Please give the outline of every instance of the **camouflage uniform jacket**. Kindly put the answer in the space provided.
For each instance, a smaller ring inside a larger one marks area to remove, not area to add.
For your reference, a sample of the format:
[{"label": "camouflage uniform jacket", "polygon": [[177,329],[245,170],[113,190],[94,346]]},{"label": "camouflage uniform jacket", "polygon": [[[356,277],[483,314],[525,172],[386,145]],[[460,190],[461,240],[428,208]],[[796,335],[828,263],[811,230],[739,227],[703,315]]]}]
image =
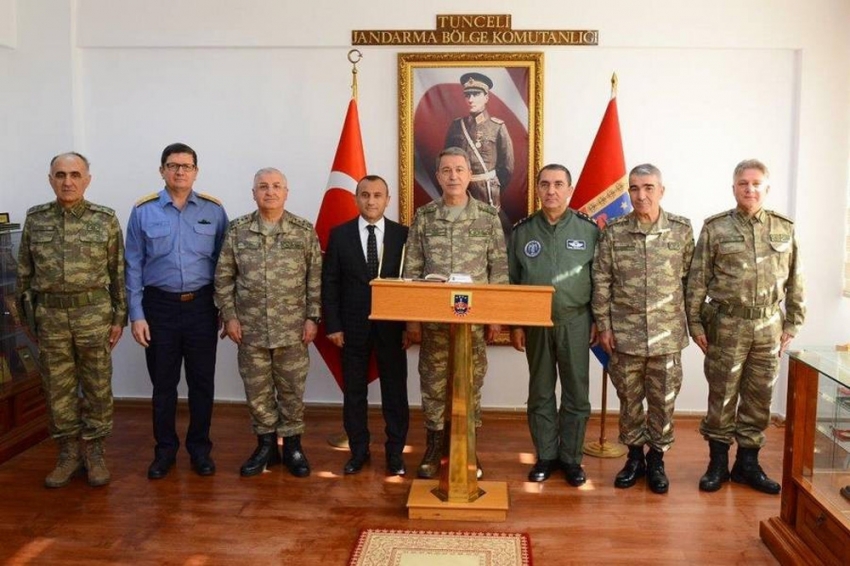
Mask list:
[{"label": "camouflage uniform jacket", "polygon": [[736,307],[761,307],[778,305],[784,298],[786,311],[782,331],[795,336],[805,318],[804,290],[799,253],[792,220],[775,212],[762,209],[750,219],[736,208],[707,218],[700,234],[688,279],[687,306],[689,329],[692,336],[705,335],[705,329],[700,318],[700,311],[707,297],[715,302]]},{"label": "camouflage uniform jacket", "polygon": [[681,351],[688,343],[684,298],[686,280],[694,251],[694,237],[690,222],[687,218],[667,213],[662,208],[659,218],[647,233],[642,232],[634,212],[618,218],[607,225],[597,246],[593,269],[593,311],[599,331],[613,330],[617,351],[638,356],[657,356]]},{"label": "camouflage uniform jacket", "polygon": [[552,319],[555,324],[565,323],[578,308],[587,307],[591,299],[591,270],[594,252],[599,236],[599,230],[593,221],[568,209],[555,225],[550,224],[544,213],[538,211],[516,224],[510,240],[509,259],[510,282],[514,284],[535,285],[551,285],[556,288],[552,300]]},{"label": "camouflage uniform jacket", "polygon": [[30,290],[37,296],[44,293],[71,294],[99,290],[108,290],[112,308],[112,325],[124,327],[127,323],[127,309],[125,283],[123,235],[115,212],[110,208],[82,200],[67,211],[56,201],[32,207],[28,210],[19,250],[17,277],[17,291],[19,296]]},{"label": "camouflage uniform jacket", "polygon": [[241,323],[244,343],[255,347],[274,348],[293,345],[301,340],[306,318],[319,318],[321,311],[320,291],[321,283],[321,252],[318,239],[311,223],[286,211],[272,232],[264,235],[258,211],[232,220],[229,226],[215,272],[215,301],[225,322],[236,318]]},{"label": "camouflage uniform jacket", "polygon": [[448,219],[449,211],[442,199],[428,203],[417,210],[409,232],[404,272],[406,278],[416,278],[435,273],[445,275],[456,273],[469,274],[475,283],[508,284],[508,273],[504,235],[496,208],[470,197],[465,208],[453,223]]}]

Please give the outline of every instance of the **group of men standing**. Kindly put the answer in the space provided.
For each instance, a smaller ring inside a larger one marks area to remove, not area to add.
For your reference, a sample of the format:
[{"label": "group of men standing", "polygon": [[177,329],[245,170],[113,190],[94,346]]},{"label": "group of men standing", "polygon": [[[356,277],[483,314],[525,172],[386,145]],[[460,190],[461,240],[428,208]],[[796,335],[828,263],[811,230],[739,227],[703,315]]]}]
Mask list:
[{"label": "group of men standing", "polygon": [[[18,292],[36,304],[35,320],[52,436],[60,446],[58,465],[44,480],[47,487],[62,487],[84,467],[91,486],[109,483],[102,439],[112,430],[111,354],[129,317],[133,337],[143,348],[153,388],[154,458],[147,471],[150,479],[164,478],[175,462],[180,443],[175,424],[178,382],[184,368],[188,387],[190,420],[185,442],[193,470],[204,477],[215,473],[210,436],[218,330],[237,345],[239,369],[258,445],[239,472],[250,477],[281,461],[295,477],[311,474],[300,440],[305,429],[303,395],[309,365],[307,347],[315,339],[323,312],[328,339],[341,349],[344,386],[344,423],[351,451],[343,473],[357,474],[371,458],[367,413],[368,367],[374,354],[379,372],[386,432],[386,473],[403,476],[409,417],[406,348],[420,341],[419,371],[427,444],[416,475],[430,479],[438,474],[442,455],[449,344],[449,325],[370,321],[370,281],[377,277],[419,278],[431,273],[470,275],[472,283],[554,285],[552,328],[511,327],[511,345],[526,353],[529,367],[528,421],[537,456],[529,481],[544,481],[559,467],[574,487],[587,481],[581,463],[589,405],[589,347],[598,344],[610,355],[610,373],[620,399],[620,440],[629,447],[629,459],[613,483],[626,489],[646,474],[650,490],[662,494],[669,488],[662,458],[673,442],[673,409],[682,381],[681,354],[690,334],[705,354],[710,403],[700,430],[710,445],[710,463],[699,489],[714,491],[730,478],[773,494],[780,490],[758,465],[779,358],[803,321],[802,282],[792,221],[761,207],[769,188],[767,167],[755,160],[740,163],[733,174],[736,209],[707,219],[695,249],[690,221],[660,209],[664,188],[660,171],[649,163],[634,168],[628,178],[633,211],[600,231],[592,221],[568,208],[573,189],[569,171],[561,165],[547,165],[538,172],[535,188],[542,208],[515,226],[507,247],[497,208],[469,195],[472,169],[467,151],[453,146],[441,151],[436,166],[442,197],[418,209],[409,230],[383,216],[391,197],[386,180],[370,174],[355,189],[359,217],[332,230],[324,261],[312,224],[286,210],[287,178],[275,168],[258,170],[251,187],[257,210],[230,222],[219,200],[192,189],[199,170],[196,152],[184,144],[171,144],[162,153],[160,171],[166,188],[139,200],[131,210],[125,247],[114,211],[83,199],[91,178],[87,158],[73,152],[53,158],[49,178],[57,200],[28,210],[18,261]],[[473,327],[473,393],[476,427],[481,426],[481,389],[487,369],[486,345],[502,331],[499,325]],[[727,452],[733,440],[739,444],[737,458],[730,475]],[[561,386],[560,409],[554,394],[558,378]]]},{"label": "group of men standing", "polygon": [[[645,163],[630,170],[628,189],[633,211],[612,221],[601,231],[567,208],[573,190],[568,170],[559,165],[546,165],[537,176],[537,193],[542,209],[515,226],[509,248],[511,283],[554,285],[553,328],[513,328],[510,339],[516,349],[526,351],[530,368],[528,416],[538,460],[528,475],[530,481],[545,481],[558,467],[563,469],[568,483],[579,487],[586,479],[580,465],[586,420],[589,414],[587,344],[598,345],[610,356],[608,368],[620,401],[620,441],[628,447],[627,461],[613,482],[616,488],[630,488],[644,475],[651,492],[663,494],[670,488],[662,458],[673,442],[673,411],[682,383],[681,351],[688,345],[688,331],[706,356],[705,373],[709,388],[708,411],[699,429],[709,443],[710,463],[698,486],[703,491],[716,491],[729,479],[775,495],[781,487],[764,473],[757,458],[769,420],[772,391],[781,356],[803,322],[805,310],[797,244],[791,220],[762,206],[769,189],[769,170],[756,159],[738,163],[732,176],[736,208],[706,219],[696,247],[689,219],[663,211],[660,205],[665,190],[659,168]],[[561,408],[556,410],[555,391],[556,373],[561,379]],[[733,441],[739,446],[730,474],[728,452]]]}]

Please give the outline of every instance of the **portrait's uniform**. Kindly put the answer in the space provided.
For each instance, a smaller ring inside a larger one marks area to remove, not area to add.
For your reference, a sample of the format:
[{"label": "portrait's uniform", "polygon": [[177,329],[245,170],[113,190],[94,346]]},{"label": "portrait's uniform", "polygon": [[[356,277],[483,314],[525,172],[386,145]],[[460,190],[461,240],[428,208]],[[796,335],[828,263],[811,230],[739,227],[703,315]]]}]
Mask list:
[{"label": "portrait's uniform", "polygon": [[216,271],[215,282],[215,299],[223,321],[239,320],[242,331],[242,342],[238,347],[238,367],[244,384],[255,435],[275,433],[282,438],[303,434],[305,428],[303,396],[309,365],[308,349],[302,340],[305,320],[319,319],[321,311],[320,293],[322,257],[318,239],[311,223],[285,210],[277,224],[266,225],[256,211],[230,222]]},{"label": "portrait's uniform", "polygon": [[[524,327],[529,375],[527,412],[530,431],[539,459],[560,461],[571,466],[581,464],[586,425],[591,406],[589,399],[589,346],[592,321],[590,311],[591,289],[591,267],[600,229],[591,220],[568,209],[555,225],[550,224],[542,210],[517,223],[511,236],[509,251],[510,283],[526,285],[550,285],[555,287],[552,302],[552,327]],[[560,409],[554,395],[557,379],[561,384]]]},{"label": "portrait's uniform", "polygon": [[[763,431],[768,427],[773,386],[780,362],[778,355],[782,332],[795,336],[805,318],[804,291],[796,237],[792,220],[775,212],[762,209],[750,218],[735,209],[707,218],[699,237],[688,279],[686,307],[691,336],[707,335],[708,347],[705,362],[705,372],[709,387],[708,411],[699,428],[706,439],[729,444],[734,440],[743,448],[760,448],[765,442]],[[779,307],[783,300],[785,304],[785,313]]]},{"label": "portrait's uniform", "polygon": [[457,147],[467,151],[470,163],[472,176],[468,191],[475,198],[499,209],[501,205],[501,192],[509,183],[514,170],[514,153],[512,141],[504,121],[490,116],[486,110],[478,114],[455,119],[448,130],[444,147]]},{"label": "portrait's uniform", "polygon": [[[504,237],[496,209],[471,197],[455,219],[451,209],[441,200],[431,202],[417,209],[408,237],[404,273],[406,278],[419,278],[429,274],[441,274],[462,273],[470,275],[474,283],[508,284],[508,275]],[[422,401],[426,429],[434,431],[443,430],[448,367],[450,324],[423,323],[419,367]],[[486,346],[483,327],[475,324],[472,328],[473,354],[473,394],[476,427],[481,425],[481,389],[487,369]]]},{"label": "portrait's uniform", "polygon": [[218,341],[218,312],[213,302],[213,275],[228,222],[224,208],[215,197],[193,191],[189,195],[182,210],[175,206],[168,191],[164,189],[139,200],[131,211],[127,228],[126,251],[126,278],[130,321],[146,320],[150,330],[150,342],[144,353],[153,388],[152,403],[156,457],[173,458],[180,445],[175,426],[178,384],[184,362],[189,401],[190,421],[186,438],[186,449],[194,459],[209,456],[212,446],[209,434],[213,405],[216,350]]},{"label": "portrait's uniform", "polygon": [[[643,227],[633,212],[616,219],[606,226],[598,242],[593,269],[593,313],[599,332],[613,331],[615,346],[608,368],[620,401],[620,442],[628,446],[650,446],[660,452],[666,451],[673,442],[673,416],[675,401],[682,384],[681,350],[688,344],[684,299],[684,287],[694,250],[694,239],[690,221],[686,218],[668,213],[662,209],[656,222],[649,227]],[[644,398],[647,405],[644,413]]]},{"label": "portrait's uniform", "polygon": [[57,201],[29,208],[23,230],[17,266],[17,289],[19,294],[29,293],[33,296],[43,388],[47,402],[51,437],[58,439],[97,440],[110,434],[113,426],[112,361],[109,340],[111,326],[124,327],[127,322],[124,275],[124,246],[120,225],[112,209],[82,200],[66,211]]}]

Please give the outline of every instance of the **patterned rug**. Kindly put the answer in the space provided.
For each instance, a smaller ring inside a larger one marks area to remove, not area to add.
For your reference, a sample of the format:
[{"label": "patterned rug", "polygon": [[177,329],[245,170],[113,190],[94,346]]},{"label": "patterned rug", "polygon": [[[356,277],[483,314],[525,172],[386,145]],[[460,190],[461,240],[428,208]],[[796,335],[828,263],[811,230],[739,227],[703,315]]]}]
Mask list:
[{"label": "patterned rug", "polygon": [[532,566],[529,535],[520,533],[498,532],[451,532],[409,531],[378,529],[365,529],[361,533],[349,561],[350,566]]}]

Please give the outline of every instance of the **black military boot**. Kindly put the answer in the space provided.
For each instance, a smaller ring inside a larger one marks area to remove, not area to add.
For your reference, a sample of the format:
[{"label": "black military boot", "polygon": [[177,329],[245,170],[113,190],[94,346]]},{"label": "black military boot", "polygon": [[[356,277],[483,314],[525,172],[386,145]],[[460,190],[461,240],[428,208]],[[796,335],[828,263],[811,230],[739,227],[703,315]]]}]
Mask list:
[{"label": "black military boot", "polygon": [[652,493],[661,494],[667,493],[669,486],[669,481],[665,473],[663,459],[664,454],[663,452],[651,447],[646,456],[646,471],[647,483]]},{"label": "black military boot", "polygon": [[443,439],[444,435],[443,431],[427,430],[426,444],[426,450],[417,472],[418,478],[431,479],[436,477],[439,472],[443,448]]},{"label": "black military boot", "polygon": [[295,435],[284,437],[283,452],[282,461],[292,475],[298,477],[305,477],[310,475],[310,466],[301,446],[301,435]]},{"label": "black military boot", "polygon": [[614,486],[617,488],[629,488],[635,485],[636,481],[645,475],[646,469],[646,463],[643,450],[643,446],[629,446],[628,457],[623,469],[619,472],[615,478]]},{"label": "black military boot", "polygon": [[240,467],[240,475],[244,477],[249,477],[259,474],[266,468],[280,463],[281,459],[278,449],[276,432],[258,435],[258,443],[257,447],[247,461]]},{"label": "black military boot", "polygon": [[720,489],[723,483],[729,481],[730,477],[728,459],[728,454],[730,445],[716,440],[709,440],[710,460],[705,474],[699,479],[699,490],[707,492],[714,492]]},{"label": "black military boot", "polygon": [[762,492],[775,495],[779,493],[781,489],[780,484],[771,479],[765,474],[758,461],[758,455],[760,448],[744,448],[739,445],[737,450],[736,459],[731,472],[731,478],[733,482],[746,484],[755,489]]}]

